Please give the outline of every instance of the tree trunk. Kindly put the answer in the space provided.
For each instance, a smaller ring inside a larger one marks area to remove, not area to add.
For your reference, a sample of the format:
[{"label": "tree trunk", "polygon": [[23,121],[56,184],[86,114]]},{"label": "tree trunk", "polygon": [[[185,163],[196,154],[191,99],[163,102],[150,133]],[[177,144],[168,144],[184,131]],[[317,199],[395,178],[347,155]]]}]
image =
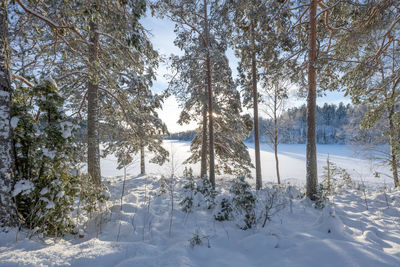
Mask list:
[{"label": "tree trunk", "polygon": [[251,28],[251,32],[252,54],[252,92],[253,96],[254,126],[254,133],[255,155],[256,178],[256,189],[258,190],[262,188],[261,164],[260,153],[259,133],[258,112],[258,102],[257,79],[257,68],[256,63],[255,40],[254,23],[252,19]]},{"label": "tree trunk", "polygon": [[314,66],[316,58],[316,29],[317,31],[316,16],[317,0],[311,0],[310,7],[310,21],[309,44],[309,55],[308,78],[308,86],[307,109],[307,136],[306,159],[306,171],[307,169],[306,177],[307,191],[306,193],[308,198],[315,201],[317,190],[317,184],[318,180],[317,173],[316,142],[316,75],[316,71]]},{"label": "tree trunk", "polygon": [[7,0],[1,0],[0,3],[0,226],[10,226],[15,225],[14,207],[11,195],[11,191],[13,182],[13,172],[12,141],[12,137],[10,124],[11,106],[11,89],[9,71],[9,55],[8,32],[8,9]]},{"label": "tree trunk", "polygon": [[278,127],[277,108],[278,110],[277,103],[278,99],[277,94],[278,93],[276,88],[275,87],[274,98],[274,115],[273,113],[274,119],[274,150],[276,166],[276,171],[278,184],[280,184],[281,183],[280,178],[279,166],[278,153]]},{"label": "tree trunk", "polygon": [[206,75],[207,79],[208,99],[208,111],[209,133],[209,179],[214,189],[215,187],[215,170],[214,147],[214,140],[213,117],[213,95],[211,81],[211,67],[210,48],[209,35],[207,11],[207,0],[204,0],[204,14],[205,38],[204,43],[205,41],[205,47],[207,51],[206,60],[207,71]]},{"label": "tree trunk", "polygon": [[[200,176],[203,177],[206,175],[207,175],[207,120],[207,108],[206,101],[204,101],[203,106],[202,115],[203,119],[202,124],[202,136],[201,155],[201,171]],[[207,94],[207,90],[205,90],[205,95]]]},{"label": "tree trunk", "polygon": [[97,32],[97,24],[93,22],[89,22],[90,30],[90,41],[92,45],[89,45],[89,69],[88,92],[87,98],[88,100],[87,134],[88,142],[88,172],[94,184],[98,186],[101,184],[100,155],[99,144],[99,119],[98,96],[98,78],[97,74],[98,54],[98,47],[99,37]]},{"label": "tree trunk", "polygon": [[396,143],[396,132],[393,119],[394,111],[394,102],[389,109],[388,111],[389,127],[390,143],[391,163],[392,172],[394,181],[394,185],[395,187],[399,187],[398,168],[398,159],[396,153],[396,146],[400,145]]},{"label": "tree trunk", "polygon": [[141,174],[144,175],[145,173],[145,150],[143,145],[141,145],[140,150],[140,164]]}]

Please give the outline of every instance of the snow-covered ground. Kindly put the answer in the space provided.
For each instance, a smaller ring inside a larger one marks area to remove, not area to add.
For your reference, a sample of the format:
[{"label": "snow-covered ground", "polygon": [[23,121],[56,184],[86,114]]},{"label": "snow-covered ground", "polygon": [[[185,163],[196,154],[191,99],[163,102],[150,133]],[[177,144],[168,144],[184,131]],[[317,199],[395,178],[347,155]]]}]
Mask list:
[{"label": "snow-covered ground", "polygon": [[[61,239],[41,239],[34,237],[30,240],[26,238],[26,229],[18,233],[15,229],[9,229],[9,233],[0,233],[0,266],[196,266],[395,266],[400,266],[400,192],[389,188],[384,189],[382,180],[372,177],[370,162],[354,158],[351,151],[342,146],[318,146],[320,168],[329,153],[332,160],[342,167],[352,170],[371,182],[367,191],[352,189],[345,190],[334,197],[332,203],[322,210],[315,209],[309,201],[300,197],[292,199],[292,206],[288,201],[283,209],[274,215],[264,228],[259,223],[254,229],[244,230],[239,229],[234,221],[226,221],[220,222],[213,219],[213,209],[197,209],[190,213],[183,212],[178,204],[182,197],[181,188],[184,181],[180,178],[176,179],[174,194],[174,209],[171,213],[171,196],[168,192],[161,194],[161,173],[165,176],[172,172],[170,162],[162,167],[147,164],[149,175],[137,176],[138,168],[135,163],[127,172],[134,174],[127,177],[124,197],[121,211],[120,200],[123,180],[122,171],[114,171],[116,164],[111,157],[103,161],[103,174],[110,177],[106,178],[112,199],[107,203],[107,211],[99,217],[88,222],[85,226],[84,238],[80,238],[76,235],[68,235]],[[288,181],[301,184],[305,177],[304,160],[304,145],[281,145],[281,162],[282,176]],[[184,167],[180,165],[188,153],[189,143],[169,141],[166,145],[174,151],[174,173],[181,173]],[[273,154],[263,146],[262,158],[263,166],[263,176],[266,181],[274,181]],[[226,194],[230,181],[220,176],[217,182]],[[192,247],[189,241],[196,233],[200,237],[202,244]],[[265,194],[264,190],[257,194]]]}]

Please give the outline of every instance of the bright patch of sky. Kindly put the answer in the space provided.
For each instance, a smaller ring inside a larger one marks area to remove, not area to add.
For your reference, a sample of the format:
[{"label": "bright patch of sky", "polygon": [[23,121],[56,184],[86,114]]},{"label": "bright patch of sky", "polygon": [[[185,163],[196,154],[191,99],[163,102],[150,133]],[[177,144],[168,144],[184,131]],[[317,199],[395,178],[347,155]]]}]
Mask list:
[{"label": "bright patch of sky", "polygon": [[[174,30],[174,23],[167,19],[161,19],[153,17],[149,14],[141,20],[141,21],[145,28],[150,31],[151,35],[150,38],[155,48],[165,60],[161,62],[157,72],[157,78],[152,89],[156,94],[164,90],[168,87],[168,77],[165,75],[172,75],[171,71],[168,67],[168,57],[172,54],[180,55],[182,52],[174,44],[175,35]],[[164,102],[163,109],[159,111],[159,116],[166,124],[171,133],[194,129],[197,127],[196,123],[192,123],[187,125],[180,125],[177,123],[181,109],[174,96],[171,96]],[[349,98],[344,96],[343,92],[328,92],[323,96],[317,98],[317,105],[323,105],[324,103],[337,104],[341,102],[346,104],[351,102]],[[234,78],[238,75],[237,70],[238,58],[234,56],[234,51],[228,48],[227,55]],[[293,95],[292,95],[286,106],[288,108],[296,106],[300,106],[306,103],[306,99]],[[249,109],[247,112],[252,113]]]}]

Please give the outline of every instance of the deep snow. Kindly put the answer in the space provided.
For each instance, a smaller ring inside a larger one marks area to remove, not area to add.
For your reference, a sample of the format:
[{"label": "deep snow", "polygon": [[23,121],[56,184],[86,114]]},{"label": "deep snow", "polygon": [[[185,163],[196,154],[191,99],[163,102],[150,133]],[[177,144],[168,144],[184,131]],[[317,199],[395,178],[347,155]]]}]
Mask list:
[{"label": "deep snow", "polygon": [[[169,193],[160,194],[160,173],[167,177],[171,170],[171,164],[160,167],[147,164],[149,175],[137,176],[137,165],[127,171],[136,174],[128,176],[121,211],[120,204],[123,176],[114,176],[122,173],[111,169],[116,165],[113,158],[108,158],[108,163],[103,165],[103,172],[105,176],[115,175],[106,179],[112,198],[107,204],[107,210],[99,217],[90,221],[82,226],[84,238],[80,238],[76,235],[68,235],[61,239],[42,239],[35,237],[27,239],[25,230],[17,234],[16,229],[9,229],[8,233],[0,233],[0,266],[204,266],[375,266],[400,266],[400,192],[383,188],[383,178],[375,179],[371,173],[369,162],[353,158],[349,151],[342,146],[319,146],[319,165],[326,160],[325,155],[329,152],[331,160],[341,167],[351,166],[361,177],[371,181],[366,192],[367,208],[362,190],[353,189],[345,190],[333,198],[332,204],[321,211],[316,209],[304,198],[293,199],[292,205],[287,204],[283,210],[273,216],[263,229],[260,224],[254,229],[244,231],[238,228],[234,221],[219,222],[214,220],[212,210],[198,209],[191,213],[181,211],[178,203],[182,197],[180,188],[183,182],[180,178],[176,179],[172,225],[170,233],[171,207],[171,198]],[[303,150],[305,146],[297,145],[282,146],[281,162],[282,176],[293,184],[302,184],[305,175]],[[188,143],[170,142],[168,146],[175,151],[175,173],[181,172],[185,168],[178,163],[187,155]],[[269,181],[274,181],[273,170],[268,160],[274,156],[271,152],[263,150],[262,155],[264,177]],[[189,241],[198,232],[203,244],[192,248]],[[226,189],[229,185],[229,179],[220,176],[216,181]]]}]

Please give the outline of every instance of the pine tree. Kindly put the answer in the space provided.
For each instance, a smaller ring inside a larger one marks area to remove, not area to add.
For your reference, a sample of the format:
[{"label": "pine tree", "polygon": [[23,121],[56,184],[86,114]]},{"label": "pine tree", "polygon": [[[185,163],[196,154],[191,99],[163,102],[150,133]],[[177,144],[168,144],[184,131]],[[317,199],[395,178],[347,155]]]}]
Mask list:
[{"label": "pine tree", "polygon": [[125,113],[119,109],[115,109],[112,105],[108,105],[104,112],[104,116],[108,119],[103,123],[101,128],[105,134],[103,135],[106,146],[103,155],[114,154],[118,157],[119,168],[123,168],[133,162],[133,155],[140,153],[141,174],[145,174],[145,157],[144,152],[146,148],[152,154],[153,158],[149,161],[160,165],[164,164],[168,159],[169,153],[162,145],[163,141],[163,135],[168,133],[167,127],[158,116],[157,109],[160,109],[163,103],[164,95],[153,94],[150,88],[154,77],[153,75],[144,75],[140,77],[135,73],[125,76],[124,83],[121,85],[124,92],[124,98],[121,100],[125,109]]},{"label": "pine tree", "polygon": [[[243,141],[249,134],[251,123],[250,119],[246,116],[241,115],[242,110],[241,107],[240,95],[235,86],[229,66],[227,57],[225,56],[226,46],[223,42],[219,44],[212,36],[212,43],[213,48],[211,52],[212,66],[213,73],[212,77],[214,92],[214,122],[216,167],[215,170],[217,174],[225,173],[243,175],[250,175],[249,167],[252,166],[248,151]],[[204,72],[199,72],[198,69],[204,69],[204,61],[199,61],[199,57],[204,59],[204,54],[200,53],[202,45],[195,39],[191,39],[185,32],[181,32],[177,39],[176,43],[180,44],[185,53],[182,57],[173,57],[173,66],[180,76],[171,82],[171,90],[183,104],[183,110],[180,117],[179,123],[188,123],[194,120],[199,122],[199,127],[197,130],[197,134],[192,141],[191,146],[192,155],[185,161],[188,163],[196,163],[203,160],[203,156],[204,140],[210,139],[207,133],[207,125],[203,122],[208,119],[204,114],[204,108],[207,104],[205,95],[203,89],[205,85],[205,80]]]},{"label": "pine tree", "polygon": [[[154,6],[158,11],[161,16],[167,16],[173,21],[177,23],[176,27],[195,35],[201,42],[202,49],[203,53],[202,60],[204,60],[205,82],[206,87],[203,89],[207,96],[205,102],[207,102],[207,113],[204,105],[203,108],[203,130],[204,132],[206,123],[205,118],[207,116],[208,124],[208,146],[209,168],[209,178],[214,188],[215,186],[215,169],[214,140],[214,91],[212,77],[213,76],[212,63],[212,50],[214,49],[212,45],[212,35],[221,28],[222,25],[218,23],[219,12],[216,12],[219,1],[211,1],[205,0],[197,2],[182,0],[159,0]],[[201,171],[204,172],[206,164],[205,157],[206,145],[206,140],[203,138],[202,155],[202,166]],[[205,131],[202,136],[205,138]]]},{"label": "pine tree", "polygon": [[[340,67],[346,71],[342,78],[343,85],[346,86],[347,92],[352,98],[353,102],[357,104],[363,104],[368,107],[368,111],[361,123],[361,129],[367,129],[372,128],[376,125],[384,118],[386,124],[382,132],[389,140],[390,150],[387,161],[391,168],[395,187],[400,186],[399,179],[400,150],[399,143],[400,138],[399,131],[399,123],[400,113],[398,105],[400,98],[400,88],[399,65],[397,61],[399,54],[396,43],[394,41],[400,33],[399,11],[396,6],[396,1],[377,1],[365,6],[358,6],[354,11],[361,15],[353,21],[354,34],[344,36],[342,40],[336,45],[343,51],[334,55],[340,59],[346,57],[351,57],[340,66]],[[345,42],[346,37],[350,38],[351,42]]]},{"label": "pine tree", "polygon": [[[149,55],[146,47],[148,40],[144,29],[138,21],[146,9],[146,1],[96,1],[68,1],[68,4],[54,1],[45,5],[41,3],[34,7],[24,6],[28,13],[32,15],[38,29],[53,28],[55,31],[48,32],[44,31],[43,36],[44,41],[39,51],[44,57],[45,65],[52,67],[43,68],[42,74],[54,76],[60,86],[60,90],[67,98],[69,104],[68,108],[81,119],[83,113],[87,115],[87,128],[88,170],[95,184],[99,185],[101,181],[99,139],[100,141],[99,122],[104,118],[101,111],[105,103],[115,105],[121,104],[118,98],[123,98],[120,88],[121,82],[126,72],[136,72],[139,76],[146,72],[148,64],[153,65],[153,54]],[[42,16],[45,9],[49,17],[48,21],[41,21],[37,18]],[[34,36],[35,32],[26,33],[28,37]],[[109,97],[114,101],[106,101]],[[87,101],[88,107],[84,106]],[[123,105],[120,109],[124,109]]]},{"label": "pine tree", "polygon": [[241,60],[240,63],[239,71],[241,75],[241,84],[247,94],[247,99],[252,97],[251,106],[253,110],[254,140],[255,148],[256,187],[256,188],[261,190],[262,184],[261,164],[260,151],[259,129],[258,108],[259,97],[257,85],[259,81],[259,64],[256,62],[260,55],[262,38],[264,38],[264,34],[260,34],[260,30],[259,27],[262,27],[259,16],[265,11],[262,3],[259,1],[248,0],[250,1],[238,1],[234,3],[233,10],[234,8],[233,20],[235,24],[234,28],[237,33],[234,37],[234,44],[236,53]]},{"label": "pine tree", "polygon": [[[182,104],[183,108],[179,122],[186,123],[195,120],[200,124],[197,135],[192,141],[191,150],[193,155],[186,161],[193,163],[201,161],[201,175],[204,175],[208,163],[210,174],[209,179],[215,187],[215,173],[225,172],[230,173],[240,172],[245,175],[249,173],[247,166],[251,166],[250,158],[243,142],[248,133],[249,122],[247,118],[240,115],[241,109],[240,96],[233,83],[231,71],[225,53],[227,46],[226,40],[227,30],[223,23],[224,16],[222,16],[223,10],[218,1],[211,2],[193,3],[189,1],[159,1],[159,12],[165,11],[172,20],[177,23],[176,30],[178,34],[175,44],[185,52],[182,57],[172,56],[172,67],[178,74],[171,82],[170,89]],[[206,21],[204,13],[212,14]],[[218,163],[214,167],[214,156]],[[210,103],[210,89],[212,94]]]},{"label": "pine tree", "polygon": [[[307,192],[307,197],[313,200],[317,190],[318,179],[317,172],[316,139],[316,105],[317,89],[323,89],[336,90],[338,83],[338,77],[332,74],[332,66],[338,62],[330,55],[336,51],[335,42],[343,35],[350,30],[349,25],[352,20],[352,13],[353,3],[330,1],[304,0],[292,1],[291,0],[280,2],[277,10],[273,10],[272,18],[286,23],[277,24],[276,30],[283,33],[279,42],[285,44],[289,44],[287,53],[281,53],[280,57],[283,63],[291,69],[288,73],[292,80],[303,88],[307,88],[307,133],[306,164]],[[318,14],[324,14],[324,19],[320,19]],[[302,55],[307,55],[307,60],[303,60]]]}]

